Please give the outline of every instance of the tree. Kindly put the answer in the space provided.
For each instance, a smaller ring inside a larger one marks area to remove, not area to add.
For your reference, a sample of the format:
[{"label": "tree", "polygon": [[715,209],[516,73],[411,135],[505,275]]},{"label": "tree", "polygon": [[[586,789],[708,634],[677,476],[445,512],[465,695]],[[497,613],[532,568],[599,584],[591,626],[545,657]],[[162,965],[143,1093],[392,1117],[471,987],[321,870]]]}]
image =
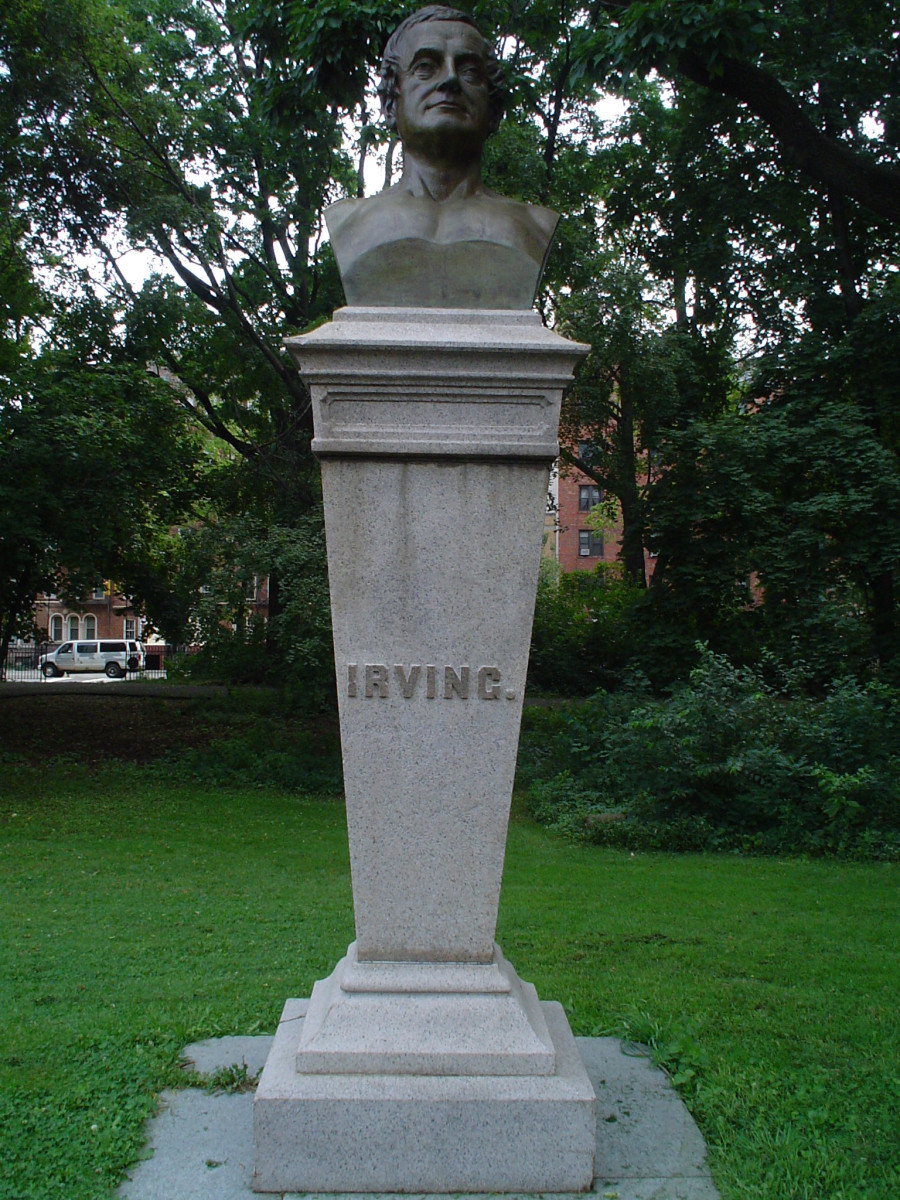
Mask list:
[{"label": "tree", "polygon": [[733,343],[742,311],[734,282],[738,257],[733,246],[732,211],[713,201],[722,194],[722,149],[695,136],[704,116],[688,103],[664,103],[658,87],[644,86],[637,92],[624,116],[606,133],[594,180],[603,208],[597,220],[598,248],[583,256],[583,282],[556,300],[557,315],[568,331],[594,348],[564,406],[564,456],[616,498],[621,512],[623,533],[621,558],[630,580],[644,587],[646,536],[644,508],[652,480],[652,467],[670,433],[692,419],[724,410],[734,376]]},{"label": "tree", "polygon": [[663,0],[599,0],[590,11],[595,34],[585,39],[577,71],[595,76],[609,71],[646,73],[653,70],[680,84],[684,79],[745,106],[778,142],[789,162],[827,195],[850,198],[894,225],[900,220],[900,175],[898,130],[896,38],[898,10],[893,0],[833,0],[816,6],[797,0],[765,5],[756,0],[681,0],[676,6]]},{"label": "tree", "polygon": [[[740,20],[759,6],[732,3],[668,5],[598,5],[575,71],[600,77],[613,68],[643,75],[653,67],[672,82],[628,81],[629,107],[602,149],[602,271],[632,280],[630,304],[595,304],[587,293],[561,303],[560,313],[596,351],[572,397],[572,422],[594,419],[594,450],[578,464],[619,495],[628,493],[627,446],[640,479],[633,524],[658,556],[642,625],[644,642],[686,664],[697,635],[738,656],[755,657],[766,642],[787,655],[836,660],[839,629],[853,660],[861,666],[873,653],[885,664],[896,652],[894,508],[887,498],[896,472],[896,301],[897,225],[858,203],[852,187],[786,168],[780,134],[748,107],[733,104],[720,77],[735,65],[721,60],[728,46],[770,71],[778,70],[827,136],[867,163],[896,162],[897,142],[889,119],[896,103],[896,70],[880,49],[890,38],[892,6],[869,6],[865,19],[854,25],[855,5],[770,5],[769,24],[744,37]],[[703,81],[680,68],[685,45],[717,65]],[[661,464],[655,480],[646,478],[645,454]],[[843,463],[844,478],[825,467],[829,458]],[[664,368],[653,383],[652,363]]]},{"label": "tree", "polygon": [[[600,0],[596,2],[476,4],[474,16],[502,47],[513,87],[509,119],[487,149],[485,177],[498,191],[555,207],[565,214],[539,302],[543,316],[595,345],[570,406],[570,430],[589,428],[594,449],[578,461],[623,508],[627,574],[640,585],[646,547],[659,552],[647,606],[694,613],[734,610],[746,587],[746,567],[761,577],[763,563],[729,558],[727,529],[695,517],[719,496],[721,510],[736,513],[726,473],[695,473],[712,492],[691,491],[691,454],[733,444],[737,465],[789,397],[795,436],[830,438],[816,405],[844,405],[850,430],[862,422],[890,457],[898,448],[891,358],[880,351],[897,337],[892,272],[896,264],[897,65],[891,49],[896,3],[729,0]],[[77,312],[65,336],[108,349],[124,329],[124,363],[155,364],[176,400],[232,455],[215,503],[219,532],[234,528],[237,511],[253,520],[253,562],[272,570],[273,635],[285,606],[279,564],[302,563],[310,593],[319,587],[312,563],[319,501],[306,390],[281,348],[281,339],[325,317],[341,299],[334,263],[322,235],[322,209],[332,199],[361,190],[364,165],[384,149],[387,182],[394,149],[373,122],[364,94],[387,34],[402,14],[395,0],[322,0],[312,5],[254,0],[35,0],[0,14],[0,174],[14,223],[29,218],[19,245],[36,261],[37,237],[57,255],[54,270]],[[896,628],[890,540],[854,577],[884,657]],[[163,582],[184,548],[161,540],[147,546],[142,591],[161,612]],[[599,88],[612,82],[628,100],[624,118],[605,127],[594,108]],[[154,253],[167,269],[134,284],[121,258],[128,248]],[[75,250],[103,263],[106,277],[80,281],[69,268]],[[678,496],[686,529],[705,529],[704,537],[680,537],[665,498]],[[172,590],[171,621],[183,621],[189,592]],[[282,531],[301,527],[295,554],[283,554]],[[737,623],[760,639],[765,622],[753,614]],[[770,471],[756,484],[785,493]],[[51,342],[63,324],[44,320]]]},{"label": "tree", "polygon": [[[246,0],[124,3],[117,0],[40,0],[5,10],[0,27],[0,165],[45,238],[98,256],[105,265],[108,296],[127,321],[132,356],[160,364],[178,384],[178,398],[205,427],[249,460],[278,506],[302,510],[316,494],[308,447],[310,431],[308,395],[280,342],[330,312],[341,297],[332,258],[322,243],[322,208],[354,178],[343,144],[345,118],[361,108],[368,61],[397,7],[387,4],[260,5]],[[134,285],[120,263],[123,250],[151,252],[167,264],[168,274]]]},{"label": "tree", "polygon": [[[4,8],[0,23],[0,176],[42,240],[65,262],[76,252],[95,265],[81,284],[85,304],[106,308],[109,324],[125,327],[127,356],[133,364],[153,364],[179,404],[241,463],[233,495],[273,529],[302,522],[320,503],[317,470],[309,449],[311,425],[308,391],[282,348],[282,339],[326,317],[341,300],[334,260],[323,238],[323,206],[356,186],[356,173],[343,144],[350,117],[366,125],[364,94],[369,68],[397,14],[396,3],[261,4],[251,0],[37,0]],[[157,546],[153,570],[142,572],[141,593],[162,613],[165,559],[177,558],[176,548]],[[131,250],[154,256],[156,273],[135,282],[124,257]],[[176,626],[184,620],[186,598],[171,596],[165,619]],[[270,563],[270,609],[280,611],[282,591],[275,565]]]},{"label": "tree", "polygon": [[146,562],[148,543],[189,511],[197,490],[199,444],[166,389],[144,371],[114,363],[89,367],[38,359],[25,363],[12,378],[0,379],[0,662],[13,636],[32,631],[34,601],[38,593],[57,591],[78,598],[104,578],[116,580],[125,591]]}]

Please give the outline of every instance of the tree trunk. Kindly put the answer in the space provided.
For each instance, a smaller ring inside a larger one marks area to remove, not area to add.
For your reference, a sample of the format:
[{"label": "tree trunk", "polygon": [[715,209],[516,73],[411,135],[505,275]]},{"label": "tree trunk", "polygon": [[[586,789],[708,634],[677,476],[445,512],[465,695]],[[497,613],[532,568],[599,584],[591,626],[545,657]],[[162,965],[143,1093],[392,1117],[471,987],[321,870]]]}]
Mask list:
[{"label": "tree trunk", "polygon": [[642,587],[646,588],[644,546],[643,507],[638,486],[634,412],[633,404],[628,393],[627,381],[622,380],[619,391],[620,411],[613,441],[617,480],[617,492],[621,507],[623,526],[620,557],[628,578]]}]

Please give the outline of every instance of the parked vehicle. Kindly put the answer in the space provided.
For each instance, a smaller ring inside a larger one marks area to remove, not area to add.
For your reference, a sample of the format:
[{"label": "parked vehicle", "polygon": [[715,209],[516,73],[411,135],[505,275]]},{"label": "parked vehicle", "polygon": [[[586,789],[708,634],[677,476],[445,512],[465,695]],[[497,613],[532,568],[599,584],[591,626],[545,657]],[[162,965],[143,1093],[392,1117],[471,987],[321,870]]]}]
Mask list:
[{"label": "parked vehicle", "polygon": [[90,672],[104,672],[111,678],[122,678],[128,673],[143,670],[145,658],[143,643],[131,640],[104,640],[100,641],[66,642],[41,657],[40,668],[43,674],[49,678],[71,673]]}]

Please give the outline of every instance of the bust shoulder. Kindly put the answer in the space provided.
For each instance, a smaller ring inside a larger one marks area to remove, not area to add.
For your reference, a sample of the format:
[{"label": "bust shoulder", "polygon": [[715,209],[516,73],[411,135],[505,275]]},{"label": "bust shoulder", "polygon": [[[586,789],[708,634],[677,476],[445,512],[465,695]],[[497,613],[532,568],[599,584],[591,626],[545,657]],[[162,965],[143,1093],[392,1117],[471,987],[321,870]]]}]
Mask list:
[{"label": "bust shoulder", "polygon": [[404,237],[421,237],[429,240],[437,234],[438,217],[436,202],[414,197],[391,189],[368,198],[340,200],[326,210],[325,220],[339,263],[343,258],[350,259],[378,245]]}]

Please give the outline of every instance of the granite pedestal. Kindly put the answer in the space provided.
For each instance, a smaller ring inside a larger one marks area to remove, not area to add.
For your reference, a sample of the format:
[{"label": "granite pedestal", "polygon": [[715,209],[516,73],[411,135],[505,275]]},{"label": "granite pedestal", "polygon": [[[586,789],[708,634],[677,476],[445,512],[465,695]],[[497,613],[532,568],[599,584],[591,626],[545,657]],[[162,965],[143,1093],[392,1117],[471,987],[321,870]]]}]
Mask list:
[{"label": "granite pedestal", "polygon": [[318,983],[300,1021],[300,1002],[290,1001],[255,1100],[256,1188],[263,1191],[574,1191],[591,1186],[595,1099],[561,1008],[541,1003],[495,946],[494,938],[551,463],[556,454],[561,393],[586,349],[547,330],[533,311],[340,309],[332,323],[287,344],[312,393],[316,451],[321,463],[357,941],[329,979]]}]

